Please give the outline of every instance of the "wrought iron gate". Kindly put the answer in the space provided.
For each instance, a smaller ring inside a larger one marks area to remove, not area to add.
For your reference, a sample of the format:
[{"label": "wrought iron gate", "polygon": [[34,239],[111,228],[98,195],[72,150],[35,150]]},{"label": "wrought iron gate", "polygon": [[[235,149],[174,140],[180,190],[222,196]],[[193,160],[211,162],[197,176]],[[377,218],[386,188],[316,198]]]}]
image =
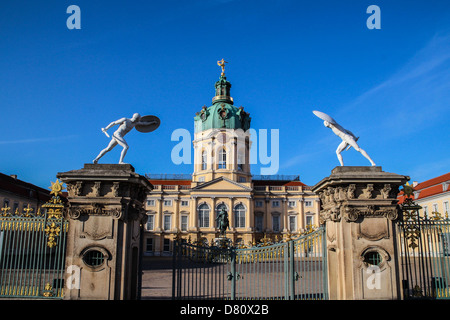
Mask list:
[{"label": "wrought iron gate", "polygon": [[426,214],[420,217],[419,212],[420,207],[413,202],[412,198],[408,197],[402,206],[403,216],[402,220],[399,222],[400,236],[399,242],[403,295],[405,299],[418,299],[422,298],[435,299],[450,299],[450,253],[449,249],[450,231],[450,220],[448,216],[444,217],[439,213],[433,212],[430,217]]},{"label": "wrought iron gate", "polygon": [[323,228],[322,227],[310,233],[296,239],[270,245],[265,245],[242,249],[198,246],[187,243],[177,243],[174,250],[172,295],[174,299],[279,299],[285,300],[292,299],[328,299],[325,241]]},{"label": "wrought iron gate", "polygon": [[62,214],[64,205],[56,192],[51,200],[42,206],[43,210],[33,211],[29,206],[21,213],[17,210],[13,213],[9,207],[1,208],[0,221],[0,297],[43,298],[62,298],[64,285],[65,242],[68,225]]}]

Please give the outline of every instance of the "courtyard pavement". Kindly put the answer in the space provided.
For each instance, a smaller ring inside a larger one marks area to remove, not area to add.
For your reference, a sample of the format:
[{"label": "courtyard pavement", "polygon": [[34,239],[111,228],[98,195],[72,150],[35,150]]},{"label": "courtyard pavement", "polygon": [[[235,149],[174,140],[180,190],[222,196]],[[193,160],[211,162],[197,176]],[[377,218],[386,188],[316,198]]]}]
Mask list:
[{"label": "courtyard pavement", "polygon": [[167,300],[172,298],[172,264],[173,258],[171,257],[144,257],[143,266],[141,298],[143,300]]}]

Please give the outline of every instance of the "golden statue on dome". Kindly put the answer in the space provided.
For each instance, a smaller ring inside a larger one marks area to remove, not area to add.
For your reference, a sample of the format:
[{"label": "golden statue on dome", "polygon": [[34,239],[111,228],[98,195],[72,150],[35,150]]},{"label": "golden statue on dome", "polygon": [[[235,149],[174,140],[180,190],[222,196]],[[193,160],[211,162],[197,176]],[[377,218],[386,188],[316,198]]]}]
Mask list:
[{"label": "golden statue on dome", "polygon": [[221,76],[224,76],[225,74],[225,63],[229,63],[223,59],[218,61],[217,62],[218,66],[220,66],[222,70]]}]

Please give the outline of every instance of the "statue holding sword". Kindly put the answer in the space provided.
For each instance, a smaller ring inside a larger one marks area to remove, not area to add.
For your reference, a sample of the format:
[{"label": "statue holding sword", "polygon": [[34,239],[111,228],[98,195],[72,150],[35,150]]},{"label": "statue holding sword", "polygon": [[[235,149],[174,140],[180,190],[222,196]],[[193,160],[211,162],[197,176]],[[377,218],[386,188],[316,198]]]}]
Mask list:
[{"label": "statue holding sword", "polygon": [[134,113],[131,119],[125,117],[118,120],[112,122],[106,127],[101,129],[104,134],[109,138],[110,137],[106,130],[116,125],[119,125],[119,127],[112,135],[111,141],[106,148],[102,150],[99,154],[93,161],[94,164],[98,163],[98,160],[111,150],[118,144],[123,148],[122,152],[120,157],[119,164],[124,164],[123,160],[129,148],[127,143],[123,137],[134,128],[141,132],[150,132],[154,130],[159,127],[160,121],[156,116],[147,116],[141,117],[139,113]]}]

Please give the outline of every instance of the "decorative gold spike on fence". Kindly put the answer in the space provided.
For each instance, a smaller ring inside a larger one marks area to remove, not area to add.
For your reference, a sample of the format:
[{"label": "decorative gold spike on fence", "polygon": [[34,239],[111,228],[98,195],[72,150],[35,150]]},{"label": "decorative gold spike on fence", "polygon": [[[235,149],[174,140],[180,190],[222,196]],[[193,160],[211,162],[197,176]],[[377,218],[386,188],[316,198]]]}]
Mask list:
[{"label": "decorative gold spike on fence", "polygon": [[46,234],[47,238],[47,246],[51,248],[56,246],[58,238],[60,234],[61,228],[58,222],[62,217],[63,213],[64,205],[60,197],[64,189],[63,185],[64,184],[57,179],[55,183],[51,182],[51,187],[50,185],[51,192],[49,193],[53,194],[52,198],[46,203],[42,207],[47,209],[47,215],[46,226],[44,230]]}]

